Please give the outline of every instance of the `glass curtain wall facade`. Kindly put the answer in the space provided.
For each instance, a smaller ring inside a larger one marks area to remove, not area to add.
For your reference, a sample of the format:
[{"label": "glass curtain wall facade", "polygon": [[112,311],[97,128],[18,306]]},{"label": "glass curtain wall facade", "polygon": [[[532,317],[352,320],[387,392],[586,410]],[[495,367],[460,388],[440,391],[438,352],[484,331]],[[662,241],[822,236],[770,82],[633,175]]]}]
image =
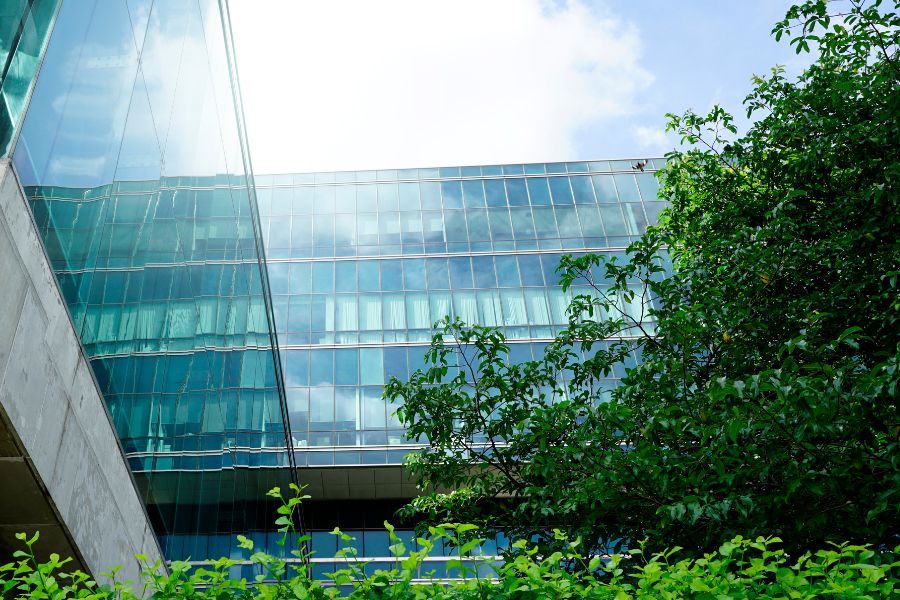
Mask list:
[{"label": "glass curtain wall facade", "polygon": [[249,533],[263,543],[276,515],[264,491],[295,479],[291,453],[287,451],[288,427],[259,224],[237,93],[226,3],[213,0],[63,0],[13,156],[16,171],[29,199],[50,260],[168,559],[234,554],[234,533]]},{"label": "glass curtain wall facade", "polygon": [[23,115],[58,8],[61,0],[4,0],[0,5],[0,158],[5,157]]},{"label": "glass curtain wall facade", "polygon": [[[257,176],[256,182],[285,381],[295,460],[302,473],[318,470],[334,475],[367,468],[388,472],[415,446],[408,443],[391,407],[381,398],[381,386],[393,375],[402,379],[420,367],[436,321],[448,315],[473,323],[501,328],[511,342],[511,360],[524,362],[540,355],[544,346],[567,324],[566,309],[574,295],[594,291],[578,284],[563,292],[556,270],[562,255],[589,252],[620,253],[652,224],[665,204],[657,199],[658,185],[653,173],[663,162],[651,159],[642,169],[635,169],[636,160],[606,161]],[[389,557],[387,538],[381,524],[404,502],[401,486],[386,482],[373,498],[394,497],[394,501],[352,500],[367,495],[359,488],[305,506],[314,549],[322,557],[331,556],[336,540],[328,533],[336,524],[355,536],[362,556]],[[622,308],[637,317],[641,314],[640,298],[632,305],[622,299]],[[315,572],[329,571],[332,564],[314,557]],[[610,390],[624,373],[612,373],[605,384]]]}]

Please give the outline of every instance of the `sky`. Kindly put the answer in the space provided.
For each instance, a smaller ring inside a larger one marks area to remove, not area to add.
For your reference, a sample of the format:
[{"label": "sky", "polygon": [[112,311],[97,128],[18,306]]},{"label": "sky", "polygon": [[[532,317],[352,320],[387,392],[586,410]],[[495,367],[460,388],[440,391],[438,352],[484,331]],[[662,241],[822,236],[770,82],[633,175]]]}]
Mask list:
[{"label": "sky", "polygon": [[665,129],[665,112],[706,111],[717,103],[734,113],[745,127],[741,102],[749,91],[752,74],[765,74],[777,63],[796,73],[810,59],[797,56],[784,40],[777,44],[769,33],[791,4],[790,0],[645,0],[641,2],[602,0],[318,0],[231,0],[231,13],[252,159],[256,173],[296,172],[513,163],[660,156],[678,143]]}]

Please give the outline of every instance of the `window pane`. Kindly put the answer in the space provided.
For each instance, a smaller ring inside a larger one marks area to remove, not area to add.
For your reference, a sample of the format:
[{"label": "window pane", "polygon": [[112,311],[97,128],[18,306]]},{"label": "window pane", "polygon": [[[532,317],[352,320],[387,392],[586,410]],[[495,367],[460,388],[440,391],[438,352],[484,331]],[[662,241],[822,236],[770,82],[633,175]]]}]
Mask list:
[{"label": "window pane", "polygon": [[512,229],[508,210],[503,208],[488,209],[491,234],[493,240],[513,240]]},{"label": "window pane", "polygon": [[358,385],[358,353],[357,349],[337,349],[335,352],[335,383],[339,385]]},{"label": "window pane", "polygon": [[494,259],[490,256],[472,256],[472,262],[473,272],[475,280],[475,287],[483,289],[495,288],[497,284],[494,269]]},{"label": "window pane", "polygon": [[570,179],[574,194],[575,203],[586,204],[595,203],[594,193],[590,178],[586,176],[573,176]]},{"label": "window pane", "polygon": [[548,207],[536,207],[532,209],[538,239],[548,239],[557,238],[558,234],[553,209]]},{"label": "window pane", "polygon": [[375,291],[380,289],[379,274],[380,269],[377,266],[377,262],[371,260],[360,262],[358,272],[359,280],[359,287],[360,291]]},{"label": "window pane", "polygon": [[528,206],[528,196],[524,179],[507,179],[505,182],[510,206]]},{"label": "window pane", "polygon": [[366,385],[379,385],[384,383],[383,376],[383,361],[381,348],[360,348],[359,353],[361,384]]},{"label": "window pane", "polygon": [[592,179],[598,202],[605,203],[613,203],[618,202],[618,198],[612,176],[610,175],[593,175]]},{"label": "window pane", "polygon": [[521,285],[520,281],[516,256],[506,255],[495,256],[498,279],[500,287],[516,287]]},{"label": "window pane", "polygon": [[634,175],[630,174],[618,174],[613,175],[619,195],[620,202],[636,202],[640,201],[640,194],[638,190]]},{"label": "window pane", "polygon": [[402,290],[402,272],[400,260],[384,260],[379,262],[381,271],[381,290]]},{"label": "window pane", "polygon": [[639,188],[644,201],[655,201],[658,199],[659,183],[655,176],[649,173],[641,173],[636,176]]},{"label": "window pane", "polygon": [[400,198],[400,210],[403,211],[420,209],[419,196],[419,187],[417,183],[401,183],[399,188]]},{"label": "window pane", "polygon": [[461,185],[459,181],[443,181],[441,184],[441,188],[443,199],[444,208],[462,208],[463,206]]},{"label": "window pane", "polygon": [[619,205],[609,205],[599,207],[607,237],[628,235]]},{"label": "window pane", "polygon": [[322,293],[331,293],[333,289],[333,274],[334,264],[330,262],[317,262],[313,264],[312,274],[313,276],[313,292]]},{"label": "window pane", "polygon": [[551,201],[547,178],[537,177],[539,178],[527,178],[527,185],[530,197],[532,206],[542,206],[551,204]]},{"label": "window pane", "polygon": [[506,195],[503,180],[494,179],[484,180],[487,205],[497,207],[506,206]]},{"label": "window pane", "polygon": [[430,182],[420,182],[419,185],[421,197],[421,202],[423,210],[434,209],[440,210],[441,202],[440,187],[438,182]]},{"label": "window pane", "polygon": [[581,237],[581,232],[576,212],[574,207],[559,207],[555,209],[560,238],[576,238]]},{"label": "window pane", "polygon": [[531,211],[529,208],[512,208],[510,211],[512,218],[513,231],[517,240],[528,239],[533,239],[535,234]]},{"label": "window pane", "polygon": [[427,283],[428,289],[449,289],[449,274],[447,260],[446,258],[430,258],[426,260]]},{"label": "window pane", "polygon": [[375,212],[377,209],[377,194],[375,185],[369,184],[357,186],[357,212]]},{"label": "window pane", "polygon": [[601,223],[597,207],[593,205],[586,205],[582,206],[578,206],[577,209],[584,237],[602,237],[604,233]]},{"label": "window pane", "polygon": [[465,212],[460,210],[454,210],[444,212],[446,236],[447,242],[464,242],[468,241],[465,219]]},{"label": "window pane", "polygon": [[519,269],[521,276],[523,285],[530,286],[543,286],[544,284],[542,269],[539,257],[536,255],[521,255],[517,257],[518,259]]},{"label": "window pane", "polygon": [[553,177],[549,180],[553,198],[553,203],[558,205],[561,204],[573,204],[573,198],[572,191],[569,184],[569,179],[566,177]]},{"label": "window pane", "polygon": [[486,241],[490,240],[487,218],[487,212],[483,209],[472,209],[467,211],[468,219],[469,241]]},{"label": "window pane", "polygon": [[481,207],[485,205],[485,194],[481,180],[468,180],[463,182],[463,188],[465,204],[466,207]]},{"label": "window pane", "polygon": [[471,263],[469,257],[454,257],[449,259],[450,267],[450,274],[451,286],[453,289],[468,288],[473,288]]},{"label": "window pane", "polygon": [[377,184],[378,204],[378,211],[395,211],[399,210],[399,192],[397,184]]},{"label": "window pane", "polygon": [[422,259],[403,260],[403,268],[405,289],[410,290],[425,290],[425,261]]}]

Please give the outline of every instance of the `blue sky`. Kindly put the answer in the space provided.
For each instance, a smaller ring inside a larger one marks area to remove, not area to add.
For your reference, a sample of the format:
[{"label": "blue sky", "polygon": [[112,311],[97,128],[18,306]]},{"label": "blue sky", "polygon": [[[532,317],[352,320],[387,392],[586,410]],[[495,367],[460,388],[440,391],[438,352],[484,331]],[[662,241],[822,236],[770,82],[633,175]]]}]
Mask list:
[{"label": "blue sky", "polygon": [[616,2],[600,0],[457,0],[452,3],[424,0],[303,2],[296,0],[233,0],[231,5],[253,161],[258,173],[567,160],[660,155],[676,143],[663,134],[666,112],[705,111],[717,102],[741,116],[741,101],[749,90],[751,74],[764,74],[777,63],[795,72],[805,64],[786,43],[776,43],[769,33],[791,3],[783,0],[753,0]]}]

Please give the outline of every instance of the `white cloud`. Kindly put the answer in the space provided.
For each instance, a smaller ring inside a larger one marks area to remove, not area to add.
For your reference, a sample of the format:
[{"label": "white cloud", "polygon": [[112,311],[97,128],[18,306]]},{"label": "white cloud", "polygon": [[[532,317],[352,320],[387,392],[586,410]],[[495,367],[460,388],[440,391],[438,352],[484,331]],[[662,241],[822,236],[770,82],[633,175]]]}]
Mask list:
[{"label": "white cloud", "polygon": [[669,143],[669,139],[663,129],[646,126],[638,126],[634,128],[634,135],[640,147],[646,149],[660,150],[665,147]]},{"label": "white cloud", "polygon": [[608,12],[590,8],[578,0],[551,3],[544,0],[459,0],[453,3],[430,0],[300,2],[296,0],[233,0],[231,9],[254,165],[257,173],[574,159],[576,131],[637,112],[636,97],[652,83],[652,76],[640,66],[641,43],[635,27]]}]

